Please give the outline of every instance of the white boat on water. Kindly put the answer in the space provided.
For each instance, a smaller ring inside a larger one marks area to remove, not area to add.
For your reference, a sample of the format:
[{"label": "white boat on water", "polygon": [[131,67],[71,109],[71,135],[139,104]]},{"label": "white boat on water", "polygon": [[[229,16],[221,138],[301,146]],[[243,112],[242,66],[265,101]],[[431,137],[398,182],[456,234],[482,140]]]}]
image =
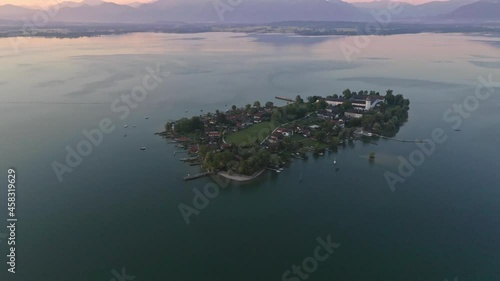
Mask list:
[{"label": "white boat on water", "polygon": [[334,159],[334,161],[333,162],[335,166],[337,162],[335,156]]},{"label": "white boat on water", "polygon": [[140,150],[146,150],[146,146],[142,146],[141,145]]},{"label": "white boat on water", "polygon": [[128,125],[126,124],[125,123],[124,128],[128,128]]}]

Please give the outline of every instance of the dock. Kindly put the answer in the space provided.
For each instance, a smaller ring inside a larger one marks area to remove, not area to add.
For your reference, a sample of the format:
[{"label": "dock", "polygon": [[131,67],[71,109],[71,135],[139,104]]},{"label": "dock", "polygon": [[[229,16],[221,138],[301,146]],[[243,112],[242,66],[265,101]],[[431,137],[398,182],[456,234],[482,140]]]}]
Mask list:
[{"label": "dock", "polygon": [[280,173],[281,171],[281,170],[273,168],[267,167],[266,170],[275,171],[273,172]]},{"label": "dock", "polygon": [[206,173],[201,173],[194,175],[189,175],[183,178],[186,181],[197,179],[208,175],[211,173],[208,172],[204,172]]},{"label": "dock", "polygon": [[295,102],[295,100],[293,99],[280,96],[275,96],[275,99],[282,100],[290,102]]},{"label": "dock", "polygon": [[179,160],[184,162],[197,160],[198,158],[196,155],[195,157],[191,157],[183,158],[179,159]]},{"label": "dock", "polygon": [[409,140],[393,138],[388,137],[376,134],[373,134],[373,136],[377,136],[386,139],[400,142],[417,143],[427,143],[426,141],[422,140],[417,140],[419,139],[413,140]]}]

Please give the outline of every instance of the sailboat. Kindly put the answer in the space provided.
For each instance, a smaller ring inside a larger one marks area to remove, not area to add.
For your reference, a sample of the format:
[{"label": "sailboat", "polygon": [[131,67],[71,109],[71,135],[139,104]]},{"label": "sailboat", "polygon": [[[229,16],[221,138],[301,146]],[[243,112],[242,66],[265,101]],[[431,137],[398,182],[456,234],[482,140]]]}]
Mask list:
[{"label": "sailboat", "polygon": [[334,159],[334,161],[333,162],[335,166],[337,162],[335,156]]}]

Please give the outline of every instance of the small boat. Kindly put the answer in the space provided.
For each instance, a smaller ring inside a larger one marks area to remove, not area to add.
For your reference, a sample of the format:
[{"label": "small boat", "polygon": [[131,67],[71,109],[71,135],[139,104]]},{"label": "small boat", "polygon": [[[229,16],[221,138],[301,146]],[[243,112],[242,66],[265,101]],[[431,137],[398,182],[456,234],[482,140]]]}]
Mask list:
[{"label": "small boat", "polygon": [[461,131],[461,129],[454,129],[454,131],[458,131],[457,132]]},{"label": "small boat", "polygon": [[146,146],[142,146],[141,145],[140,150],[146,150]]},{"label": "small boat", "polygon": [[137,125],[133,125],[134,129],[136,126]]},{"label": "small boat", "polygon": [[189,110],[185,110],[185,113],[189,112],[187,111]]},{"label": "small boat", "polygon": [[150,118],[148,117],[145,118],[146,120]]},{"label": "small boat", "polygon": [[128,128],[128,125],[126,124],[125,123],[124,128]]},{"label": "small boat", "polygon": [[283,168],[279,168],[279,171],[283,171],[284,169]]},{"label": "small boat", "polygon": [[334,159],[333,164],[336,165],[337,163],[335,156]]},{"label": "small boat", "polygon": [[127,137],[127,134],[124,134],[124,137]]}]

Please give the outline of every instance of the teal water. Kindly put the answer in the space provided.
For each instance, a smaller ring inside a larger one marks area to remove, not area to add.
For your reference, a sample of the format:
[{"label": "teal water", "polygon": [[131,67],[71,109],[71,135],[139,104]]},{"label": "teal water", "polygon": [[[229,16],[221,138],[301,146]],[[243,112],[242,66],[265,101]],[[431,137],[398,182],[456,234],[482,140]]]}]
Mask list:
[{"label": "teal water", "polygon": [[[251,36],[219,33],[189,35],[141,34],[75,39],[30,39],[17,56],[13,54],[7,39],[0,39],[0,172],[5,174],[8,167],[16,167],[18,176],[17,274],[6,273],[6,240],[0,242],[0,280],[112,280],[112,271],[123,269],[138,280],[280,280],[284,272],[313,254],[317,238],[330,236],[341,245],[307,280],[427,280],[500,280],[500,177],[498,171],[500,131],[500,87],[463,121],[462,132],[454,132],[451,124],[443,121],[443,112],[474,94],[480,76],[492,75],[493,81],[500,81],[498,37],[424,34],[376,37],[348,63],[338,45],[353,40],[339,37],[301,38],[279,35]],[[383,177],[386,171],[397,172],[399,154],[406,157],[418,147],[414,144],[380,140],[377,145],[357,143],[323,157],[295,162],[281,174],[269,173],[251,184],[230,184],[186,225],[178,209],[180,203],[193,205],[193,189],[203,190],[209,178],[184,183],[182,177],[198,169],[181,164],[173,152],[176,148],[154,134],[169,120],[231,106],[275,99],[276,94],[286,96],[340,93],[344,88],[383,91],[389,88],[411,99],[409,120],[396,136],[403,139],[429,138],[434,128],[442,128],[448,137],[393,193]],[[110,118],[116,127],[76,168],[59,182],[51,166],[54,161],[64,162],[66,145],[74,147],[84,138],[81,131],[97,128],[101,118]],[[145,67],[163,63],[162,71],[171,73],[123,120],[109,107],[112,102],[138,85],[147,73]],[[373,151],[377,154],[374,165],[367,162],[367,155]],[[6,202],[6,192],[0,192],[0,202]],[[147,151],[138,150],[141,145],[147,145]],[[337,158],[337,172],[331,162]]]}]

